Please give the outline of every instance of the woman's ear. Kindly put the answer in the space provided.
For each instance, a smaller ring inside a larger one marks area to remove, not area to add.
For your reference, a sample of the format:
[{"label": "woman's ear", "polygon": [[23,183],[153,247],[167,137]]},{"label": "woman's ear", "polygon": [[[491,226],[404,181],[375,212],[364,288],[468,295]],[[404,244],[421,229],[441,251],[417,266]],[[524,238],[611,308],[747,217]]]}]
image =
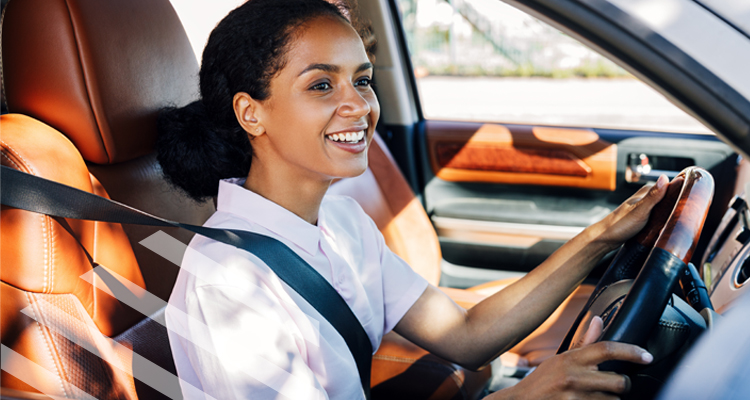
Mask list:
[{"label": "woman's ear", "polygon": [[249,134],[251,139],[262,135],[265,133],[265,129],[259,120],[255,112],[260,104],[248,94],[243,92],[237,92],[233,99],[233,106],[237,120],[244,130]]}]

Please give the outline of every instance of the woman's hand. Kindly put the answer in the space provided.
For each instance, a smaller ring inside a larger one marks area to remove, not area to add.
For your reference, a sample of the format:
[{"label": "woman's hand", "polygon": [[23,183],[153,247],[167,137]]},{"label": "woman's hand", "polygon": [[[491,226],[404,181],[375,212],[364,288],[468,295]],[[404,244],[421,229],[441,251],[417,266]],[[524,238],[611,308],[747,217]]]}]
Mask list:
[{"label": "woman's hand", "polygon": [[654,185],[648,185],[644,186],[612,212],[603,219],[589,228],[595,230],[596,234],[597,240],[607,245],[609,248],[614,249],[627,240],[639,232],[646,224],[649,218],[650,213],[654,206],[660,202],[667,191],[668,179],[665,175],[661,175]]},{"label": "woman's hand", "polygon": [[528,376],[514,386],[488,396],[485,400],[496,399],[616,399],[618,394],[627,393],[630,389],[630,380],[628,376],[598,370],[598,365],[608,360],[620,360],[643,364],[649,364],[654,356],[638,346],[614,342],[602,342],[591,344],[602,335],[602,319],[596,316],[592,321],[580,347],[555,356],[542,363]]},{"label": "woman's hand", "polygon": [[[586,229],[557,250],[545,261],[518,281],[482,301],[467,311],[460,307],[443,292],[430,286],[411,307],[394,329],[409,340],[437,355],[470,369],[480,368],[490,362],[493,357],[508,350],[536,329],[584,279],[604,255],[641,230],[647,222],[652,209],[664,198],[668,188],[666,176],[661,176],[655,185],[645,186],[602,220]],[[560,357],[542,369],[573,379],[585,363],[588,372],[599,363],[610,358],[640,356],[640,349],[627,345],[613,344],[596,344]],[[567,370],[576,366],[576,370]]]}]

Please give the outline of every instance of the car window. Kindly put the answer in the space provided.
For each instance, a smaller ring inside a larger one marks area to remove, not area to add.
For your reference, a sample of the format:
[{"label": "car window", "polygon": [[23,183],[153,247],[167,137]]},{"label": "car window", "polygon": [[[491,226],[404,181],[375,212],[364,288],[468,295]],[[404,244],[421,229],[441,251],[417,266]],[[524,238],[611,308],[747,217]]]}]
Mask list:
[{"label": "car window", "polygon": [[460,120],[530,124],[702,133],[711,133],[706,127],[670,102],[662,95],[615,64],[576,40],[543,22],[498,0],[399,0],[401,15],[417,83],[422,110],[426,119]]},{"label": "car window", "polygon": [[201,0],[170,0],[182,23],[196,55],[197,60],[200,62],[203,49],[210,33],[218,22],[232,10],[247,0],[212,0],[209,2]]}]

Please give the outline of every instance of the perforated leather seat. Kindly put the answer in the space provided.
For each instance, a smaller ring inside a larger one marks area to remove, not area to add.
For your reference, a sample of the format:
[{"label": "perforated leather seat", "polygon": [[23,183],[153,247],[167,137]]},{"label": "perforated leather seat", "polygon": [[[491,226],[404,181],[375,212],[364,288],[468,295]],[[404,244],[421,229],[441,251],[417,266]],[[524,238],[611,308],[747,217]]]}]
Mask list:
[{"label": "perforated leather seat", "polygon": [[[5,11],[2,46],[5,87],[10,111],[18,114],[2,115],[2,164],[104,196],[111,194],[115,199],[162,216],[202,224],[214,210],[211,204],[198,204],[168,186],[153,155],[156,111],[167,104],[185,104],[196,97],[198,65],[181,24],[168,1],[26,0],[9,2]],[[1,330],[3,353],[2,387],[81,399],[81,390],[99,399],[120,398],[154,398],[160,391],[179,398],[179,384],[175,376],[161,310],[170,292],[179,267],[137,244],[156,230],[152,228],[60,219],[2,207],[0,293],[2,297]],[[185,243],[191,238],[187,232],[165,230]],[[136,307],[137,311],[114,298],[112,293]]]},{"label": "perforated leather seat", "polygon": [[[169,219],[201,225],[214,210],[212,203],[197,204],[166,184],[153,154],[156,111],[163,106],[187,104],[197,96],[197,62],[175,12],[167,0],[27,0],[9,2],[3,25],[3,65],[8,105],[13,114],[2,115],[2,164],[120,201]],[[2,387],[77,399],[83,390],[99,399],[176,397],[180,395],[163,323],[163,306],[171,291],[179,267],[138,243],[155,232],[154,228],[52,218],[3,206],[1,217],[0,293],[2,304],[0,323],[3,351]],[[331,190],[354,196],[377,223],[390,247],[433,284],[439,282],[441,251],[429,220],[381,141],[376,141],[370,152],[370,168],[363,176],[338,182]],[[489,377],[489,369],[474,374],[433,356],[392,334],[386,338],[373,363],[374,394],[387,398],[476,398]],[[468,291],[445,290],[467,308],[508,283],[498,282]],[[185,231],[163,229],[186,244],[192,236]],[[532,338],[528,342],[549,353],[550,343]],[[114,293],[137,310],[114,298]]]}]

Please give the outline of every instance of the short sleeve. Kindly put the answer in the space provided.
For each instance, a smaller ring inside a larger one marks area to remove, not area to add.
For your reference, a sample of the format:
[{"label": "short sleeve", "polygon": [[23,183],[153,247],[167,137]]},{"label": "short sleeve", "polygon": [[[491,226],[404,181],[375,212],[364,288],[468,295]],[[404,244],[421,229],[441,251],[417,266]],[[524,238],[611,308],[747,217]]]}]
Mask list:
[{"label": "short sleeve", "polygon": [[239,288],[228,285],[199,287],[187,297],[185,305],[188,316],[181,325],[186,332],[176,332],[199,382],[199,386],[210,396],[217,399],[328,399],[326,392],[318,382],[301,355],[298,342],[283,321],[281,306],[260,288],[253,293],[248,292],[246,288]]},{"label": "short sleeve", "polygon": [[384,334],[390,332],[427,288],[428,282],[411,268],[405,261],[389,249],[381,233],[373,221],[367,216],[371,228],[374,232],[380,254],[380,259],[383,287],[384,313]]}]

